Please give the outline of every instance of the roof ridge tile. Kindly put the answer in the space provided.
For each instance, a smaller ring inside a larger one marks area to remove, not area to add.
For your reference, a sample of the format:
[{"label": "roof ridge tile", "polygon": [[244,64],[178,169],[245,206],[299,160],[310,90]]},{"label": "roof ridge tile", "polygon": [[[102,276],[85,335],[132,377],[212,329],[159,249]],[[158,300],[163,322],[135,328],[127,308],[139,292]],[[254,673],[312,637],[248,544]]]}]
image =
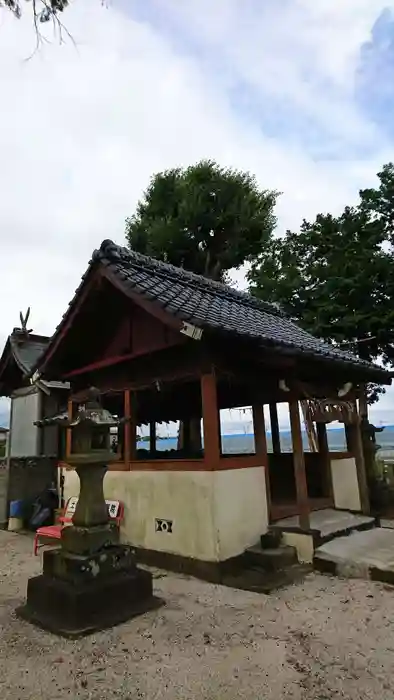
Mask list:
[{"label": "roof ridge tile", "polygon": [[222,282],[208,278],[185,269],[177,267],[169,263],[153,258],[116,244],[111,239],[105,239],[99,249],[95,250],[92,257],[93,261],[99,260],[107,264],[112,262],[129,263],[135,266],[141,266],[145,272],[147,268],[168,277],[174,277],[177,281],[192,282],[205,291],[210,291],[225,298],[232,299],[248,307],[265,311],[277,317],[288,318],[287,314],[276,305],[259,299],[242,290],[238,290]]}]

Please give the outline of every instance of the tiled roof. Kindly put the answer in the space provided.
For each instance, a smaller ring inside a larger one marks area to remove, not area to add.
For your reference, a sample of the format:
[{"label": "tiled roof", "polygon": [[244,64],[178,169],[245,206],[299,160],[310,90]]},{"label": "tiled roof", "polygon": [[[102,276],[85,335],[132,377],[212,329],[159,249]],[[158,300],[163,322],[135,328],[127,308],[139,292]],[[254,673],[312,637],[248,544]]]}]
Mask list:
[{"label": "tiled roof", "polygon": [[299,327],[275,305],[257,299],[244,292],[236,290],[225,285],[163,262],[148,257],[114,244],[111,240],[105,240],[93,254],[92,263],[99,262],[115,275],[122,285],[148,300],[153,301],[174,317],[193,324],[202,329],[210,329],[231,334],[235,336],[254,339],[262,345],[286,349],[297,354],[321,359],[325,358],[337,363],[350,366],[384,376],[387,374],[381,368],[364,361],[347,352],[337,349],[318,339]]}]

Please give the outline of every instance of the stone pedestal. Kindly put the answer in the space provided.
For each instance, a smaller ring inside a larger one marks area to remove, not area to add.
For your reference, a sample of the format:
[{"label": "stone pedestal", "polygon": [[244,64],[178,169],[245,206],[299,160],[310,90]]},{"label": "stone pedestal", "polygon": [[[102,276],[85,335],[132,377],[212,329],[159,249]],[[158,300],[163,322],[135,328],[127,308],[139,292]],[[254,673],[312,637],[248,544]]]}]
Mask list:
[{"label": "stone pedestal", "polygon": [[15,610],[18,616],[56,634],[70,638],[77,638],[121,623],[158,606],[161,602],[153,596],[152,575],[148,572],[137,568],[131,547],[119,544],[119,528],[109,518],[103,492],[103,482],[106,466],[97,462],[89,464],[83,456],[83,464],[76,466],[81,482],[80,494],[72,525],[64,527],[61,534],[61,548],[44,552],[42,575],[29,579],[26,604]]},{"label": "stone pedestal", "polygon": [[162,602],[153,596],[152,583],[152,575],[148,572],[137,568],[131,547],[123,545],[113,545],[91,555],[82,555],[58,550],[44,551],[44,563],[42,575],[29,579],[26,604],[15,610],[18,616],[44,629],[68,638],[77,638],[119,624],[159,606]]}]

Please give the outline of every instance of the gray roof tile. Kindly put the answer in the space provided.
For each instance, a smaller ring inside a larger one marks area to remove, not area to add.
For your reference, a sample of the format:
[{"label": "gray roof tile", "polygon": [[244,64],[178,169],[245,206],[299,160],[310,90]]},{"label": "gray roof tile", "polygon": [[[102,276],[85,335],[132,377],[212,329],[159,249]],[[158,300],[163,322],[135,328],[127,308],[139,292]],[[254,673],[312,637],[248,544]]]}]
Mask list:
[{"label": "gray roof tile", "polygon": [[381,368],[364,361],[347,352],[338,349],[316,338],[298,326],[275,305],[259,300],[244,292],[233,289],[224,284],[203,277],[161,261],[156,260],[119,246],[108,240],[104,240],[99,250],[94,251],[92,262],[99,262],[109,269],[128,288],[148,299],[153,300],[172,315],[182,320],[186,320],[202,328],[209,328],[256,340],[265,345],[287,348],[295,353],[329,359],[335,362],[384,374]]}]

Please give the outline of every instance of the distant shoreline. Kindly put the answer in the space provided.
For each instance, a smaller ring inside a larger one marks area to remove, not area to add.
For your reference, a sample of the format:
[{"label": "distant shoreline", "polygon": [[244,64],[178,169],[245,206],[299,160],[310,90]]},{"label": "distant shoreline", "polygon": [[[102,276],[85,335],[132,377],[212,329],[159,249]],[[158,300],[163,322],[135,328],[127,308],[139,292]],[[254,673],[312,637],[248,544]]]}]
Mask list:
[{"label": "distant shoreline", "polygon": [[[226,433],[222,434],[222,438],[254,438],[254,433]],[[166,436],[157,436],[157,440],[176,440],[178,435],[174,435]],[[341,427],[327,427],[327,432],[341,432],[345,428]],[[281,429],[280,432],[281,435],[291,435],[291,429]],[[149,440],[149,436],[142,436],[137,442],[146,442]],[[394,425],[386,425],[384,426],[379,426],[389,430],[394,429]],[[267,436],[271,436],[271,430],[266,431]],[[306,434],[306,430],[302,430],[303,433]]]}]

